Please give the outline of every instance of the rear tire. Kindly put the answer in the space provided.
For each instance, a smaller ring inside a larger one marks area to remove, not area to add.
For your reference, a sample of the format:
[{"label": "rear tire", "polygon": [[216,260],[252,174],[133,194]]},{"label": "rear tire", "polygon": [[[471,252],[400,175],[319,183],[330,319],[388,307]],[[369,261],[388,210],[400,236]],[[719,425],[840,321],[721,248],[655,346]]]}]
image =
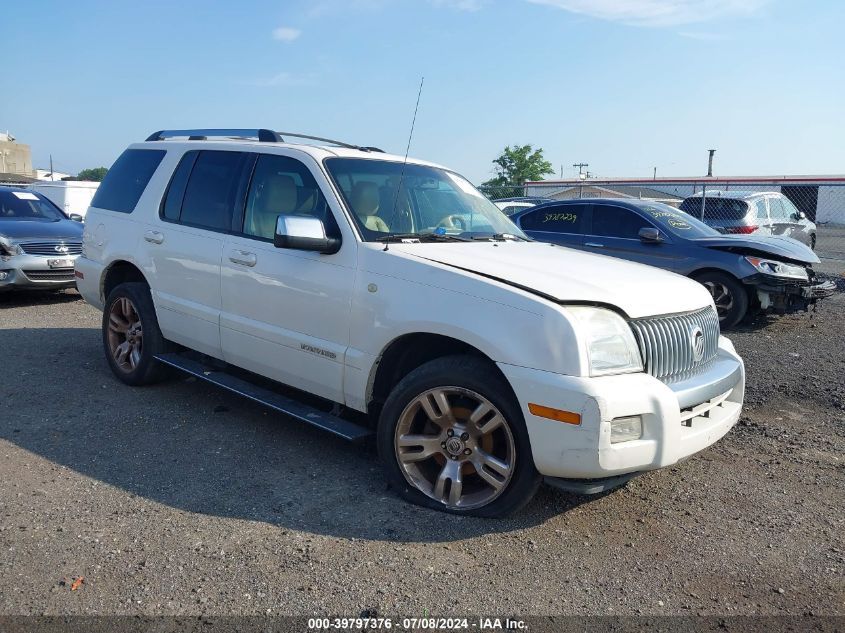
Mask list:
[{"label": "rear tire", "polygon": [[490,362],[470,356],[451,356],[433,360],[415,369],[399,382],[390,393],[380,415],[377,432],[378,451],[389,483],[407,501],[430,508],[456,514],[489,517],[506,516],[523,507],[534,495],[542,480],[535,467],[523,415],[508,383]]},{"label": "rear tire", "polygon": [[726,329],[736,326],[747,314],[749,303],[749,296],[745,286],[734,277],[726,273],[715,272],[706,272],[695,276],[694,279],[705,286],[713,298],[719,318],[721,328]]},{"label": "rear tire", "polygon": [[149,288],[144,282],[127,282],[119,285],[113,289],[106,301],[102,323],[103,348],[109,365],[116,377],[128,385],[139,386],[158,382],[169,376],[169,368],[156,360],[155,356],[172,350],[173,345],[162,336],[158,323]]}]

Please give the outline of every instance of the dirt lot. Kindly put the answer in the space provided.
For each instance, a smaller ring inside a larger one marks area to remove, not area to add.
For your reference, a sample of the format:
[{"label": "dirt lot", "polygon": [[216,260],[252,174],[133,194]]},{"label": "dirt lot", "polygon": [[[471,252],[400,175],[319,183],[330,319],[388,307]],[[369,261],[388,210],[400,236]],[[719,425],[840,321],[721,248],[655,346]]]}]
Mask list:
[{"label": "dirt lot", "polygon": [[631,614],[845,614],[845,292],[828,301],[816,314],[765,320],[731,335],[748,365],[748,406],[740,424],[719,444],[679,466],[638,477],[625,488],[600,498],[584,499],[544,489],[522,513],[506,521],[461,519],[408,506],[386,488],[373,454],[267,412],[260,407],[188,378],[145,389],[129,389],[112,378],[100,350],[99,315],[70,292],[63,296],[0,298],[0,348],[3,360],[0,411],[0,614],[358,614],[369,608],[384,614]]}]

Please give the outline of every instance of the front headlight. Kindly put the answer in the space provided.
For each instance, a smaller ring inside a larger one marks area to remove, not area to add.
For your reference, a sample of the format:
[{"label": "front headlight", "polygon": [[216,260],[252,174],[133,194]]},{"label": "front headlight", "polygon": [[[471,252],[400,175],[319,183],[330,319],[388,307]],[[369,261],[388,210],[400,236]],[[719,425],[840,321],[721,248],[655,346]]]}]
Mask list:
[{"label": "front headlight", "polygon": [[630,326],[621,316],[608,309],[584,306],[567,306],[567,310],[575,317],[579,325],[578,332],[581,338],[585,341],[591,376],[643,371],[643,365],[639,349]]},{"label": "front headlight", "polygon": [[771,260],[748,256],[744,258],[760,272],[764,274],[791,279],[808,280],[808,274],[804,267]]},{"label": "front headlight", "polygon": [[10,257],[22,254],[22,250],[20,246],[12,243],[7,239],[1,236],[0,237],[0,256]]}]

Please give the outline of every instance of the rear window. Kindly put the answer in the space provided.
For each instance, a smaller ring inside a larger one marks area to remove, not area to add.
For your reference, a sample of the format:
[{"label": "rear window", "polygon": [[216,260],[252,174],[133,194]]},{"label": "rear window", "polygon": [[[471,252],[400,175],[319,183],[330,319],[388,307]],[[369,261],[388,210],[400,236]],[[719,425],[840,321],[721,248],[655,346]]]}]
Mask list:
[{"label": "rear window", "polygon": [[123,152],[109,170],[93,198],[91,203],[93,207],[125,213],[131,213],[134,209],[156,169],[162,160],[166,152],[162,150],[129,149]]},{"label": "rear window", "polygon": [[[745,201],[733,199],[729,199],[707,196],[704,208],[705,220],[739,220],[745,217],[748,211],[748,205]],[[680,205],[680,209],[701,220],[702,204],[702,198],[699,196],[686,198]]]}]

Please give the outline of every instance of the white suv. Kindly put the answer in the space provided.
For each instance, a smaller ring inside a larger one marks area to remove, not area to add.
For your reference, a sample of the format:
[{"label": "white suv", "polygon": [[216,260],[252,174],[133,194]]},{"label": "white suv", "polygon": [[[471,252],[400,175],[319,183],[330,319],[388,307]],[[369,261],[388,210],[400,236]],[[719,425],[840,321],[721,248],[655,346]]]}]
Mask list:
[{"label": "white suv", "polygon": [[441,166],[323,139],[327,146],[289,143],[270,130],[176,130],[159,132],[125,150],[108,173],[88,211],[81,256],[75,265],[78,288],[87,301],[103,311],[103,343],[115,376],[133,386],[160,380],[173,366],[352,440],[374,434],[388,480],[407,500],[454,513],[495,516],[514,511],[531,498],[542,479],[560,488],[589,493],[616,487],[639,472],[669,466],[716,442],[738,421],[744,393],[744,368],[731,343],[721,336],[711,297],[699,283],[662,270],[530,240],[464,178]]}]

